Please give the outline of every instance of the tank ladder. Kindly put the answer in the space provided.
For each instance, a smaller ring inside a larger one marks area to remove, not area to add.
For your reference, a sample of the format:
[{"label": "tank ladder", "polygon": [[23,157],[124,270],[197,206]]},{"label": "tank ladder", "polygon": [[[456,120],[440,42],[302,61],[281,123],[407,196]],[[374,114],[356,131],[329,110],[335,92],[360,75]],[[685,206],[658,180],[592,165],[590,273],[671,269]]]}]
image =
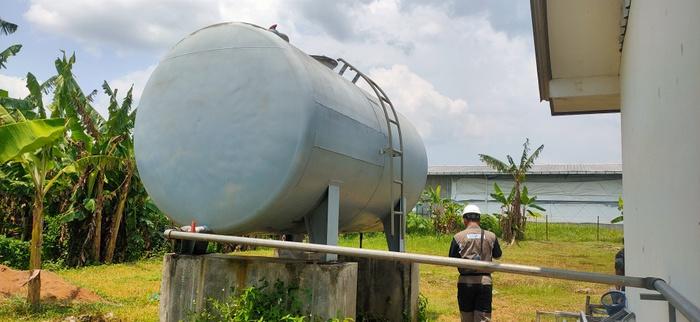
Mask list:
[{"label": "tank ladder", "polygon": [[[406,201],[404,193],[404,164],[403,141],[402,132],[398,115],[392,103],[384,91],[370,78],[342,58],[336,60],[342,64],[342,66],[338,73],[341,77],[348,69],[355,74],[351,81],[354,85],[361,78],[368,84],[375,94],[382,109],[386,122],[388,141],[388,145],[382,152],[389,155],[390,191],[390,228],[391,237],[398,238],[396,245],[389,245],[390,250],[404,252],[406,247],[404,243],[406,231]],[[398,187],[399,193],[399,204],[395,206],[393,197],[396,187]],[[398,179],[396,178],[394,161],[398,160]],[[394,143],[394,129],[396,130],[398,141],[398,147]],[[398,216],[399,227],[397,227],[396,218]]]}]

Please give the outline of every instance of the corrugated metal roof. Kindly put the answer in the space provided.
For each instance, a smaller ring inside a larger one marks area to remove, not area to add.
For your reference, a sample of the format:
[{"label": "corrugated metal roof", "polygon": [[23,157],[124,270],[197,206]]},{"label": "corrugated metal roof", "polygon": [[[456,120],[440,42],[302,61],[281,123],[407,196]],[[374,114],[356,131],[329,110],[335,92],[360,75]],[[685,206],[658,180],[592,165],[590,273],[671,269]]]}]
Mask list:
[{"label": "corrugated metal roof", "polygon": [[[557,174],[565,175],[566,174],[622,174],[622,164],[544,164],[542,165],[534,165],[528,174],[532,175]],[[485,165],[468,165],[466,166],[430,166],[428,170],[428,175],[496,175],[500,173]]]}]

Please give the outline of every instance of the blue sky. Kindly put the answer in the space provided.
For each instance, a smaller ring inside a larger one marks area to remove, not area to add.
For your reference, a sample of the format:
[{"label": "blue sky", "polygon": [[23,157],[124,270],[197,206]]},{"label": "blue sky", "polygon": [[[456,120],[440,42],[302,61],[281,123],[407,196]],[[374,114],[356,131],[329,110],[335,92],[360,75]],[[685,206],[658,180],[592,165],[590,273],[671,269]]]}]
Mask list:
[{"label": "blue sky", "polygon": [[[0,38],[3,47],[16,43],[23,44],[22,53],[10,59],[7,70],[0,70],[0,88],[7,88],[14,97],[23,95],[23,78],[30,71],[42,80],[54,73],[53,60],[64,50],[77,55],[76,74],[84,90],[100,89],[103,80],[124,91],[133,83],[137,98],[150,73],[170,47],[190,32],[213,23],[225,21],[244,21],[266,26],[277,23],[280,30],[288,34],[292,43],[308,53],[345,58],[366,71],[384,88],[399,110],[416,125],[426,144],[430,164],[479,164],[477,153],[485,153],[500,157],[510,154],[517,155],[526,136],[535,144],[545,144],[545,150],[539,163],[617,163],[621,160],[619,114],[551,117],[547,103],[539,103],[529,8],[529,1],[455,1],[379,0],[345,1],[272,0],[268,1],[242,0],[100,0],[4,0],[1,18],[19,24],[18,33]],[[97,98],[98,109],[103,107],[104,98]]]}]

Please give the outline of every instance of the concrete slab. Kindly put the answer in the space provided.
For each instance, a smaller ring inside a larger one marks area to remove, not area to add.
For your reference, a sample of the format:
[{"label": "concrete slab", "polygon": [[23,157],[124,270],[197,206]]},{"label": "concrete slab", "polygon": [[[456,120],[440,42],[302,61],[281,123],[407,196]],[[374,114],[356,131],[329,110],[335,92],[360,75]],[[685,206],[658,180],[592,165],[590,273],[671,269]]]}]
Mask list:
[{"label": "concrete slab", "polygon": [[336,263],[316,263],[290,259],[212,254],[195,256],[189,255],[165,254],[160,302],[160,321],[176,321],[185,320],[190,312],[198,312],[205,308],[207,298],[226,299],[234,290],[259,285],[265,280],[271,284],[278,280],[288,285],[295,285],[308,294],[300,297],[307,312],[323,320],[331,318],[355,318],[358,280],[357,278],[358,266],[355,262]]}]

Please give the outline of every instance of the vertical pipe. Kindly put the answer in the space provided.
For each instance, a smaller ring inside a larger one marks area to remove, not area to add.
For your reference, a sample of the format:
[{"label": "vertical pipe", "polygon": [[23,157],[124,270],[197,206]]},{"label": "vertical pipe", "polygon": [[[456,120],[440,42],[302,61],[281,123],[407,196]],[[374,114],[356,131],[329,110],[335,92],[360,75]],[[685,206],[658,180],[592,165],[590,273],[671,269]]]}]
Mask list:
[{"label": "vertical pipe", "polygon": [[674,306],[669,302],[668,303],[669,322],[676,322],[676,310]]},{"label": "vertical pipe", "polygon": [[363,248],[363,232],[360,232],[359,235],[359,248]]},{"label": "vertical pipe", "polygon": [[599,235],[600,229],[600,220],[599,216],[597,216],[596,231],[596,240],[599,241],[600,241],[600,233]]},{"label": "vertical pipe", "polygon": [[545,226],[545,240],[547,241],[549,240],[548,235],[548,215],[545,215],[545,221],[546,219]]}]

